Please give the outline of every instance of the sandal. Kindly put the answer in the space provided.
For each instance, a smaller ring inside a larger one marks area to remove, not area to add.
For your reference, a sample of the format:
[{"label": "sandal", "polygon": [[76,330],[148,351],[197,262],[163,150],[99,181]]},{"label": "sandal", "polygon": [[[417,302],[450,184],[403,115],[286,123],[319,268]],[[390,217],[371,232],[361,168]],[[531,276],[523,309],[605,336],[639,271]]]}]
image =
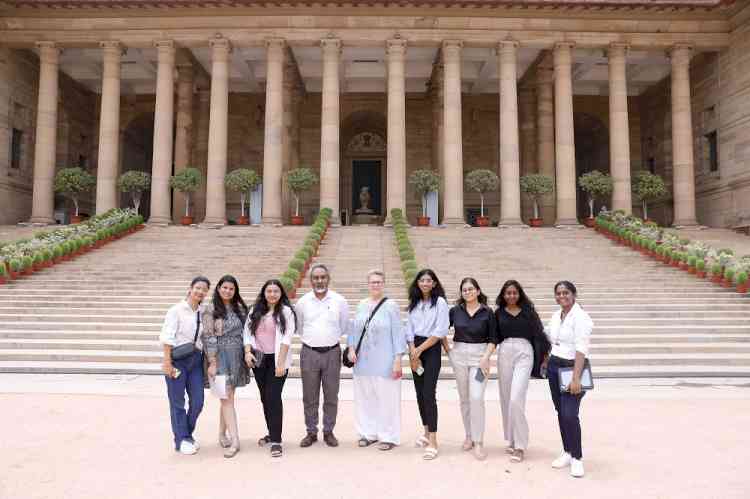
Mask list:
[{"label": "sandal", "polygon": [[379,450],[384,451],[388,451],[393,449],[396,445],[396,444],[389,442],[381,442],[379,446],[378,447]]},{"label": "sandal", "polygon": [[221,435],[218,440],[220,447],[225,448],[227,448],[231,446],[231,440],[225,435]]},{"label": "sandal", "polygon": [[362,448],[367,447],[377,442],[377,440],[371,440],[364,437],[363,437],[358,440],[358,446]]},{"label": "sandal", "polygon": [[511,445],[505,448],[505,453],[512,455],[516,452],[516,449]]},{"label": "sandal", "polygon": [[427,446],[429,447],[425,447],[424,451],[423,456],[422,456],[424,460],[434,460],[438,455],[438,451],[436,448]]},{"label": "sandal", "polygon": [[514,463],[519,463],[523,461],[524,459],[524,451],[520,449],[516,449],[512,456],[511,455],[510,461]]},{"label": "sandal", "polygon": [[420,448],[424,448],[430,446],[430,442],[425,436],[421,436],[416,439],[415,443],[415,447]]},{"label": "sandal", "polygon": [[470,451],[474,446],[474,442],[469,439],[466,439],[463,444],[462,446],[462,450],[465,451]]},{"label": "sandal", "polygon": [[231,458],[235,456],[239,451],[239,447],[233,446],[229,446],[231,447],[226,448],[224,452],[224,457],[227,458]]},{"label": "sandal", "polygon": [[281,457],[283,454],[283,449],[281,445],[282,444],[272,444],[270,450],[271,457],[276,458]]},{"label": "sandal", "polygon": [[269,435],[266,435],[258,440],[258,446],[263,447],[264,447],[270,444],[271,443],[271,439]]},{"label": "sandal", "polygon": [[480,461],[484,461],[487,457],[487,452],[486,452],[481,444],[476,444],[473,453],[475,458]]}]

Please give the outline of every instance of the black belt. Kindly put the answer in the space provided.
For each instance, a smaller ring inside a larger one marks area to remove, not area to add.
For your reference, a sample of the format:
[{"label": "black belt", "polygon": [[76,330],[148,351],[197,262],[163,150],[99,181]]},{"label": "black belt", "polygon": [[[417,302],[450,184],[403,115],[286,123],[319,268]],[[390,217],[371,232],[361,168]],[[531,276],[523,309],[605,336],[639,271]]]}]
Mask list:
[{"label": "black belt", "polygon": [[317,352],[318,353],[325,353],[334,349],[339,348],[340,348],[340,344],[338,343],[336,344],[331,346],[319,347],[312,347],[306,344],[303,344],[303,347],[310,349]]}]

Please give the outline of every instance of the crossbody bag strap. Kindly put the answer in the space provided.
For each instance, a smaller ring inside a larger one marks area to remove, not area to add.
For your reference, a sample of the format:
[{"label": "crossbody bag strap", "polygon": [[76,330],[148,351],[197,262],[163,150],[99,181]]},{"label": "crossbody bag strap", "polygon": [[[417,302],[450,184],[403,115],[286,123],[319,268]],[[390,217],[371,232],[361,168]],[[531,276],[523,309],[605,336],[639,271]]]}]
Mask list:
[{"label": "crossbody bag strap", "polygon": [[200,326],[200,312],[199,309],[196,313],[196,329],[194,338],[193,342],[194,346],[197,342]]},{"label": "crossbody bag strap", "polygon": [[381,306],[387,299],[385,296],[376,306],[371,313],[365,324],[361,335],[355,350],[355,354],[358,355],[361,347],[362,342],[366,333],[370,322],[378,310]]}]

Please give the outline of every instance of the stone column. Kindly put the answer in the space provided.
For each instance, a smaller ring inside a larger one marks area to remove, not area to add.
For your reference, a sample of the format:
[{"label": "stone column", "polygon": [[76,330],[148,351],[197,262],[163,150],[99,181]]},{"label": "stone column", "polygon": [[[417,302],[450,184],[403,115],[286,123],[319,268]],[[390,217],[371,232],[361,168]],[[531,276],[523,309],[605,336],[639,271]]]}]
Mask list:
[{"label": "stone column", "polygon": [[609,65],[609,110],[610,128],[609,132],[610,140],[610,171],[613,181],[612,210],[624,210],[628,214],[632,213],[630,166],[630,152],[627,85],[626,74],[626,61],[628,45],[619,43],[611,43],[608,53]]},{"label": "stone column", "polygon": [[442,45],[442,53],[444,70],[443,101],[444,128],[443,133],[443,158],[445,173],[444,213],[443,223],[453,225],[465,225],[463,197],[464,198],[462,146],[461,60],[462,42],[455,40],[445,40]]},{"label": "stone column", "polygon": [[[194,148],[193,149],[193,163],[203,174],[207,173],[206,168],[208,157],[208,146],[210,111],[210,90],[199,87],[197,92],[198,98],[198,109]],[[206,195],[206,185],[205,181],[194,194],[194,216],[201,220],[205,219]]]},{"label": "stone column", "polygon": [[406,218],[406,151],[405,66],[406,40],[398,39],[392,39],[386,41],[387,65],[387,93],[387,205],[386,220],[390,221],[391,209],[400,209]]},{"label": "stone column", "polygon": [[[556,182],[555,173],[555,138],[553,69],[541,65],[537,70],[537,172],[552,178],[553,186]],[[545,225],[552,225],[556,218],[556,199],[554,186],[552,192],[541,200],[540,215]]]},{"label": "stone column", "polygon": [[39,51],[40,69],[34,156],[33,181],[33,191],[31,223],[46,224],[54,224],[54,193],[53,186],[55,170],[57,123],[59,55],[61,51],[54,42],[37,42],[37,47]]},{"label": "stone column", "polygon": [[555,104],[555,159],[557,187],[557,216],[555,225],[577,225],[576,182],[572,82],[572,76],[571,71],[573,42],[562,42],[555,45],[554,52]]},{"label": "stone column", "polygon": [[120,80],[122,48],[119,42],[115,41],[100,42],[103,58],[103,69],[100,114],[99,144],[97,174],[96,203],[96,214],[101,214],[119,205],[116,184],[118,170],[120,130]]},{"label": "stone column", "polygon": [[691,47],[686,45],[677,45],[670,50],[671,68],[672,143],[673,171],[674,226],[697,226],[695,199],[695,186],[693,144],[689,65],[690,67]]},{"label": "stone column", "polygon": [[517,78],[517,51],[518,43],[514,41],[501,41],[497,49],[499,74],[500,154],[501,210],[499,226],[522,226],[520,197],[519,174],[520,167],[519,150],[518,111]]},{"label": "stone column", "polygon": [[[536,108],[536,96],[533,87],[527,86],[519,87],[519,122],[520,160],[521,164],[520,169],[520,175],[522,176],[537,172],[536,161],[536,126],[535,122]],[[521,214],[522,220],[527,220],[533,216],[533,208],[532,201],[526,196],[521,195]]]},{"label": "stone column", "polygon": [[212,62],[208,150],[206,189],[206,215],[203,223],[211,225],[226,225],[226,194],[224,182],[227,168],[228,120],[229,55],[231,48],[229,40],[222,38],[214,38],[209,41]]},{"label": "stone column", "polygon": [[[192,64],[177,66],[177,102],[174,151],[174,173],[176,174],[186,169],[190,164],[191,151],[193,140],[193,104],[194,82],[194,70]],[[175,189],[173,193],[172,213],[173,219],[177,223],[185,208],[185,195]],[[197,216],[196,210],[197,202],[197,192],[191,195],[193,203],[193,216]]]},{"label": "stone column", "polygon": [[281,39],[270,39],[266,41],[267,57],[265,123],[263,166],[263,189],[262,220],[264,224],[282,224],[281,208],[282,190],[282,145],[283,123],[283,72],[285,41]]},{"label": "stone column", "polygon": [[172,171],[173,147],[174,75],[175,61],[175,49],[173,40],[161,40],[154,43],[157,49],[158,59],[154,129],[151,196],[151,214],[149,223],[162,224],[168,224],[171,220],[170,211],[171,201],[169,181]]},{"label": "stone column", "polygon": [[444,208],[445,178],[443,151],[443,137],[444,133],[443,122],[443,100],[444,96],[443,87],[443,67],[442,62],[438,62],[433,67],[430,83],[432,95],[432,110],[433,124],[432,129],[433,133],[432,140],[432,169],[437,171],[440,177],[439,194],[439,216],[438,220],[442,220]]},{"label": "stone column", "polygon": [[321,46],[323,59],[322,78],[322,89],[320,167],[320,207],[332,209],[331,224],[340,224],[340,197],[339,193],[340,159],[339,137],[340,131],[339,96],[339,68],[341,48],[341,40],[333,38],[321,40]]}]

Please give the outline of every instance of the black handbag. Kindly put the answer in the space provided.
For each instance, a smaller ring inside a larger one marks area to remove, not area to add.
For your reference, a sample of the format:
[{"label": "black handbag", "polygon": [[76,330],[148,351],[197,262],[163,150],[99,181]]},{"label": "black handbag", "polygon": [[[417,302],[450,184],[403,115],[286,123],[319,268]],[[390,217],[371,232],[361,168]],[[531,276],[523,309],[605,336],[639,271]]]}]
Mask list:
[{"label": "black handbag", "polygon": [[192,342],[183,344],[176,347],[172,348],[171,353],[171,359],[174,361],[183,359],[188,357],[193,354],[196,350],[195,346],[198,337],[200,325],[200,311],[197,311],[196,320],[196,329],[194,338]]},{"label": "black handbag", "polygon": [[[359,355],[360,350],[363,339],[366,333],[370,322],[378,310],[381,306],[387,299],[385,296],[376,306],[371,313],[365,324],[361,335],[356,347],[355,351],[355,355]],[[348,346],[342,353],[342,364],[346,367],[352,368],[355,364],[349,360],[348,353],[352,346]]]}]

